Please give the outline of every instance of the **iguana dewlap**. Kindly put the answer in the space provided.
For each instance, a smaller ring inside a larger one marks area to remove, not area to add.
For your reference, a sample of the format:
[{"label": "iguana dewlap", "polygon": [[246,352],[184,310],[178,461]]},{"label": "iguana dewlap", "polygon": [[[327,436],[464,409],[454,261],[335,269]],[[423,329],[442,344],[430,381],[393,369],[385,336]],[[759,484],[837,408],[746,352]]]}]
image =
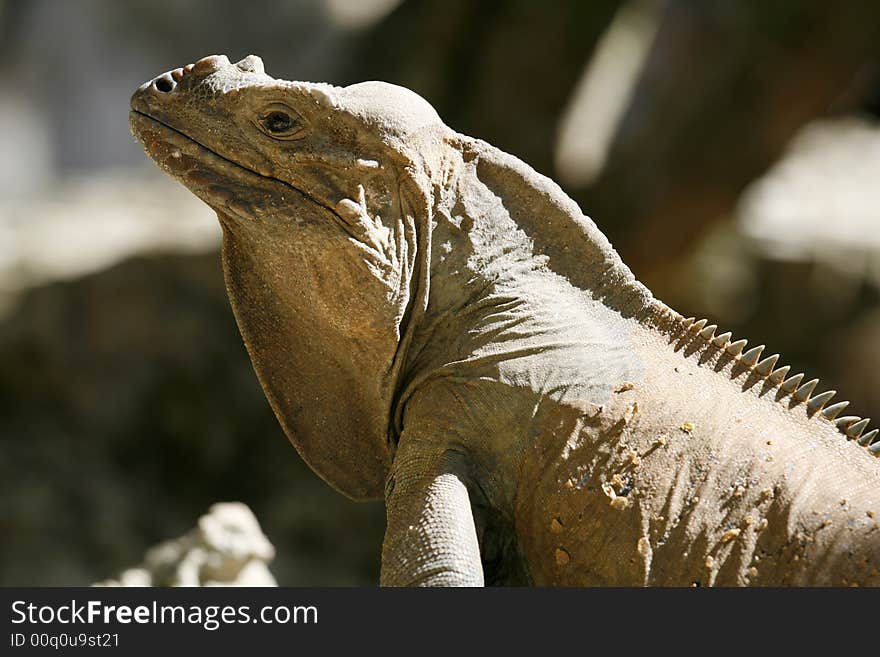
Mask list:
[{"label": "iguana dewlap", "polygon": [[880,441],[859,417],[841,417],[844,406],[767,357],[701,321],[681,318],[638,283],[590,219],[551,181],[510,155],[446,127],[428,103],[408,90],[376,81],[344,87],[277,80],[265,74],[260,59],[252,55],[235,64],[215,55],[147,82],[132,96],[131,128],[153,160],[216,210],[224,231],[223,260],[231,305],[264,391],[287,435],[313,469],[341,492],[358,499],[386,496],[388,523],[382,558],[382,584],[471,585],[506,582],[545,585],[880,584]]}]

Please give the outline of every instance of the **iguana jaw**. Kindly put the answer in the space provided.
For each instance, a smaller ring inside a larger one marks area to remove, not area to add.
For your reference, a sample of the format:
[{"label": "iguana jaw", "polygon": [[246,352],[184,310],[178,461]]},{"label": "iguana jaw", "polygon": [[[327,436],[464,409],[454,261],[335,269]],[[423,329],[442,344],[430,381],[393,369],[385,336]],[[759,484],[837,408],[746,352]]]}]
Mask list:
[{"label": "iguana jaw", "polygon": [[[330,227],[341,220],[336,213],[288,183],[255,172],[225,158],[159,120],[133,109],[130,114],[131,130],[157,165],[181,182],[216,211],[224,230],[223,264],[231,305],[258,377],[271,406],[291,443],[309,465],[334,488],[353,499],[371,499],[381,495],[390,460],[390,447],[387,440],[388,410],[393,392],[393,380],[388,371],[397,346],[393,329],[387,339],[363,341],[380,343],[387,353],[367,353],[342,347],[351,357],[331,364],[308,347],[327,334],[318,317],[310,318],[318,306],[315,297],[333,298],[324,290],[331,282],[315,288],[300,249],[284,249],[284,240],[308,245],[310,233],[317,230],[329,238],[344,239],[342,231]],[[288,298],[288,304],[274,305],[281,296]],[[312,249],[313,257],[322,258],[321,250]],[[337,272],[334,285],[338,290],[341,277]]]},{"label": "iguana jaw", "polygon": [[226,158],[164,122],[132,106],[129,115],[130,129],[152,159],[167,173],[177,179],[218,213],[218,217],[223,223],[230,216],[246,221],[254,219],[256,214],[265,215],[270,211],[268,199],[280,200],[286,195],[284,210],[289,213],[291,204],[290,192],[303,196],[302,201],[321,208],[330,214],[334,220],[343,221],[336,211],[297,187],[271,176],[252,170]]}]

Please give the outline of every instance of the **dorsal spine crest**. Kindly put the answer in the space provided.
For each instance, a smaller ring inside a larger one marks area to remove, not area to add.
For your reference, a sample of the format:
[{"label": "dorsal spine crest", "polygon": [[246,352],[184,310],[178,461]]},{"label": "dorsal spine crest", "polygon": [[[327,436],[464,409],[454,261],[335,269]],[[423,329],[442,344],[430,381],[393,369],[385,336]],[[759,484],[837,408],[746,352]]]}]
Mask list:
[{"label": "dorsal spine crest", "polygon": [[675,314],[674,325],[684,330],[686,339],[683,343],[691,340],[702,341],[701,351],[712,349],[723,350],[728,356],[732,356],[740,367],[730,369],[732,377],[741,376],[743,367],[753,376],[763,379],[778,389],[777,400],[790,396],[790,408],[805,403],[808,417],[816,417],[834,424],[837,430],[849,440],[855,440],[875,456],[880,456],[880,428],[864,433],[870,421],[856,416],[837,417],[848,405],[849,401],[840,401],[828,406],[837,391],[831,390],[813,395],[820,379],[812,379],[801,385],[804,375],[799,373],[786,378],[790,369],[787,365],[776,368],[780,354],[775,354],[759,360],[766,346],[760,345],[746,351],[747,340],[742,339],[734,341],[731,331],[715,335],[719,327],[705,319],[697,320],[693,317],[683,319]]}]

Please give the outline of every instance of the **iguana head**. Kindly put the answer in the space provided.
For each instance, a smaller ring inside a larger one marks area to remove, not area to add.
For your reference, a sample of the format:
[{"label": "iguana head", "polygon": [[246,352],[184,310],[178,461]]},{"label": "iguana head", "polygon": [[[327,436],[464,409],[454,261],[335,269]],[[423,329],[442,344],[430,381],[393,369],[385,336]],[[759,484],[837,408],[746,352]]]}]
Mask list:
[{"label": "iguana head", "polygon": [[429,104],[412,92],[386,83],[371,82],[345,87],[277,80],[265,74],[260,58],[251,55],[233,65],[225,56],[212,56],[164,74],[142,85],[132,97],[130,121],[133,132],[156,162],[217,211],[224,232],[223,259],[230,301],[261,384],[283,428],[306,461],[333,486],[355,499],[381,496],[392,453],[389,420],[411,317],[425,303],[424,274],[430,205],[427,169],[433,137],[447,130]]}]

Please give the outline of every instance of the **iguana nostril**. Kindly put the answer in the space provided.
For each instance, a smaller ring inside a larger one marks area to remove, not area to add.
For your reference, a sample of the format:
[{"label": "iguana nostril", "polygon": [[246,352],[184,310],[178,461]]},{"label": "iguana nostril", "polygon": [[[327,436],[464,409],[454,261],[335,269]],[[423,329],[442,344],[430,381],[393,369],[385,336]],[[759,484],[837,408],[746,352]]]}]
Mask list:
[{"label": "iguana nostril", "polygon": [[175,84],[173,80],[164,76],[157,79],[154,83],[156,90],[163,93],[167,93],[171,92],[175,88]]}]

